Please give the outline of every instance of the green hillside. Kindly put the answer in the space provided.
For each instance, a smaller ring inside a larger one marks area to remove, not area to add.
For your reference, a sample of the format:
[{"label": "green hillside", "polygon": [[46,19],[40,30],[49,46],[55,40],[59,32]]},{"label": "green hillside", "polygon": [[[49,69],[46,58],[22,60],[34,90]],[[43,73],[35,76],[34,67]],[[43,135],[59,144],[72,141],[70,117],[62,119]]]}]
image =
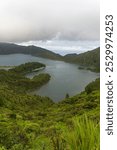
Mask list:
[{"label": "green hillside", "polygon": [[94,49],[94,50],[79,54],[69,54],[65,56],[64,55],[64,60],[68,62],[70,62],[78,64],[82,66],[87,67],[87,69],[89,69],[99,72],[100,68],[100,48],[96,48],[98,49]]},{"label": "green hillside", "polygon": [[[43,97],[35,95],[31,95],[28,91],[33,89],[46,83],[51,77],[47,74],[40,74],[39,76],[35,76],[33,79],[29,79],[24,76],[22,67],[23,68],[29,65],[26,64],[24,65],[20,65],[19,69],[23,72],[19,74],[17,71],[9,70],[10,71],[0,70],[0,134],[0,150],[95,150],[93,149],[99,150],[99,99],[100,95],[99,88],[100,80],[98,79],[86,86],[85,91],[79,94],[72,97],[69,97],[55,104],[51,99],[47,97]],[[29,71],[27,68],[27,72]]]}]

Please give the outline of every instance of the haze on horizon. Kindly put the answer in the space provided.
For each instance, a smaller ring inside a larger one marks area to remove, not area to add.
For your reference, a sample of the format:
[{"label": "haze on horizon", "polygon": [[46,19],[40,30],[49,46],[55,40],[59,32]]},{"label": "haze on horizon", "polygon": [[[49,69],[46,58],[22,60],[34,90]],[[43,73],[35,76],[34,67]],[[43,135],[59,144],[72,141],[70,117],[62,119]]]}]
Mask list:
[{"label": "haze on horizon", "polygon": [[[89,41],[89,44],[92,40],[93,41],[91,45],[88,45],[89,48],[93,48],[99,46],[100,22],[100,15],[99,0],[22,0],[18,1],[14,0],[1,0],[0,3],[0,41],[3,42],[9,42],[18,43],[26,45],[30,44],[35,44],[35,42],[38,46],[39,44],[48,48],[48,43],[54,45],[49,45],[52,50],[55,48],[57,52],[58,51],[62,48],[63,45],[63,50],[71,47],[70,43],[74,43],[80,41],[86,43],[84,47],[83,48],[83,44],[79,45],[81,51],[85,48],[88,43],[85,41]],[[78,46],[71,48],[71,50],[77,50]],[[61,46],[56,47],[56,43],[59,43],[60,40],[60,45]]]}]

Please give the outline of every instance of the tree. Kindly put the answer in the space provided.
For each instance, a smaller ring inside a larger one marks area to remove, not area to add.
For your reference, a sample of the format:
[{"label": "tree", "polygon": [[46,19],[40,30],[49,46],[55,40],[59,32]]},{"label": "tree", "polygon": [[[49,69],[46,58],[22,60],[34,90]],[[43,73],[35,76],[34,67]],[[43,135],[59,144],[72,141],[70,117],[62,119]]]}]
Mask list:
[{"label": "tree", "polygon": [[69,94],[67,92],[65,98],[69,98]]}]

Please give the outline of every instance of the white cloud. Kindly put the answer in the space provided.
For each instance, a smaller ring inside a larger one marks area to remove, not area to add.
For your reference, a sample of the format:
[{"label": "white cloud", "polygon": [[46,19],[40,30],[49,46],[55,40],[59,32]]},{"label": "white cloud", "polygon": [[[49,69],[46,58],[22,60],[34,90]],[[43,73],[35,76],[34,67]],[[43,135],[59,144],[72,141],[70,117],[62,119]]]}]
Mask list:
[{"label": "white cloud", "polygon": [[99,40],[99,0],[18,0],[20,1],[12,0],[1,0],[0,3],[0,41],[8,41],[17,42],[35,40],[50,40],[54,38],[61,40]]}]

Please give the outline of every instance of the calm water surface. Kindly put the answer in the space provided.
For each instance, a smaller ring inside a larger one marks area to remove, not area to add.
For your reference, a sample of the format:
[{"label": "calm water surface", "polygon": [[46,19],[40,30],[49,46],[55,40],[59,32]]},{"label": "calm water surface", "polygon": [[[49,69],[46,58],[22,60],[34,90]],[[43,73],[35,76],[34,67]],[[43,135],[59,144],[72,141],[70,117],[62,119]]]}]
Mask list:
[{"label": "calm water surface", "polygon": [[51,98],[55,101],[58,101],[65,98],[66,93],[67,93],[71,96],[72,96],[79,93],[84,90],[85,86],[90,82],[94,80],[99,77],[99,75],[98,73],[94,73],[87,70],[80,70],[78,69],[78,65],[67,63],[61,61],[57,61],[36,57],[30,55],[18,54],[14,54],[10,55],[0,55],[0,65],[12,65],[12,66],[21,64],[27,62],[34,62],[32,61],[40,62],[46,64],[46,69],[36,73],[33,73],[26,76],[31,78],[35,75],[43,72],[44,73],[49,73],[51,76],[51,80],[46,84],[39,89],[36,89],[33,93],[43,96],[47,96]]}]

